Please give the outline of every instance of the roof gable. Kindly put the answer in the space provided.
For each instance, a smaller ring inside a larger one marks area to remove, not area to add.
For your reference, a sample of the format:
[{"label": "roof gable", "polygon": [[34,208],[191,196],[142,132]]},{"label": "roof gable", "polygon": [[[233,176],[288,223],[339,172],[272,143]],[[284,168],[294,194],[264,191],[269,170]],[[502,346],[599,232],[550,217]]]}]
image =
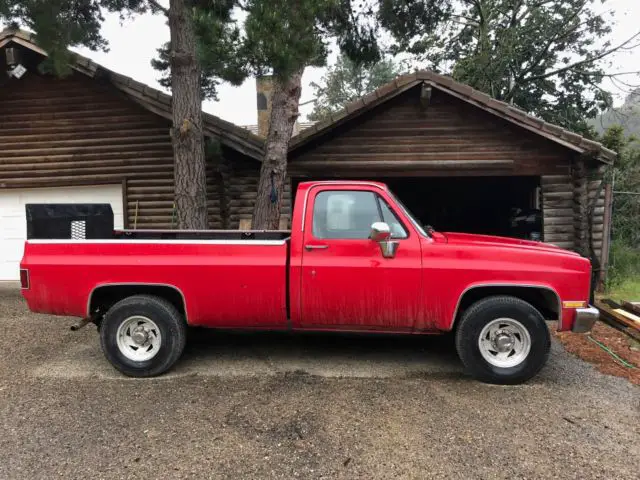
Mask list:
[{"label": "roof gable", "polygon": [[302,131],[293,137],[290,144],[290,151],[295,150],[311,141],[319,138],[330,132],[335,128],[352,120],[408,90],[421,84],[430,86],[485,111],[580,154],[588,154],[605,163],[612,163],[616,157],[616,153],[606,148],[601,144],[585,138],[561,127],[548,123],[513,106],[493,98],[464,84],[455,81],[451,78],[428,71],[422,71],[414,73],[402,75],[372,92],[350,103],[341,111],[331,114],[329,118]]},{"label": "roof gable", "polygon": [[[115,87],[144,108],[164,118],[172,120],[171,96],[131,78],[108,69],[77,53],[72,52],[71,68],[91,78],[97,78],[106,79]],[[261,160],[264,150],[264,139],[241,127],[210,114],[203,112],[203,127],[206,136],[217,138],[224,145],[257,160]],[[21,30],[9,29],[0,32],[0,49],[12,42],[45,56],[48,54],[36,44],[34,35]]]}]

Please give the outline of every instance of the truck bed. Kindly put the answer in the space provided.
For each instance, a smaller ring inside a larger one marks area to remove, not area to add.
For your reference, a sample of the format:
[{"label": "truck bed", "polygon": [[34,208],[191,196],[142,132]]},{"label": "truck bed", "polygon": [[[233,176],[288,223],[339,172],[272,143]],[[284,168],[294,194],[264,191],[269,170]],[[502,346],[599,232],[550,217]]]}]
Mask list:
[{"label": "truck bed", "polygon": [[135,236],[119,232],[110,239],[27,239],[22,267],[30,271],[30,288],[22,291],[32,311],[79,317],[90,317],[93,312],[92,303],[102,288],[120,286],[130,289],[138,285],[143,293],[150,288],[170,288],[184,300],[187,322],[192,325],[222,328],[256,328],[283,329],[287,327],[288,245],[283,233],[272,235],[260,235],[271,239],[248,238],[240,232],[137,232]]},{"label": "truck bed", "polygon": [[140,240],[229,240],[265,241],[282,240],[287,240],[291,235],[290,231],[239,230],[135,230],[128,229],[124,230],[115,230],[112,238],[119,240],[135,239]]}]

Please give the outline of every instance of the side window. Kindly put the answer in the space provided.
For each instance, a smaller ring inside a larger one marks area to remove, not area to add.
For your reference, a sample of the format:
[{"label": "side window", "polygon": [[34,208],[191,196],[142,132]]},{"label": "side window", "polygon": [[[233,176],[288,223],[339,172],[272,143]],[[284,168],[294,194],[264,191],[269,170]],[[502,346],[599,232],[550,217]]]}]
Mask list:
[{"label": "side window", "polygon": [[381,209],[383,221],[389,225],[391,232],[392,238],[396,238],[403,239],[408,237],[406,230],[400,221],[390,208],[384,199],[378,196],[378,201]]},{"label": "side window", "polygon": [[322,191],[315,198],[313,217],[313,235],[320,239],[365,239],[369,237],[372,223],[381,220],[376,198],[373,192],[357,191]]}]

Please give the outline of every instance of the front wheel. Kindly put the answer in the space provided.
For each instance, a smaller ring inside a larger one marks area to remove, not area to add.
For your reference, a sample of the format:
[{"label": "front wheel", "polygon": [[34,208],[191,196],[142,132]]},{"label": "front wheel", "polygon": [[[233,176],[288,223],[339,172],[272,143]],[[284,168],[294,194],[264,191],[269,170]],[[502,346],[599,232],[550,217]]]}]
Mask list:
[{"label": "front wheel", "polygon": [[180,357],[186,342],[186,325],[182,316],[170,302],[158,297],[147,295],[137,295],[123,299],[111,307],[105,315],[100,328],[101,346],[106,357],[114,367],[126,375],[133,377],[150,377],[159,375],[170,369]]},{"label": "front wheel", "polygon": [[459,357],[469,372],[477,379],[484,382],[498,384],[517,384],[525,382],[537,374],[547,361],[550,349],[550,335],[544,319],[538,310],[528,303],[518,298],[507,296],[492,296],[476,302],[463,314],[456,332],[456,346]]}]

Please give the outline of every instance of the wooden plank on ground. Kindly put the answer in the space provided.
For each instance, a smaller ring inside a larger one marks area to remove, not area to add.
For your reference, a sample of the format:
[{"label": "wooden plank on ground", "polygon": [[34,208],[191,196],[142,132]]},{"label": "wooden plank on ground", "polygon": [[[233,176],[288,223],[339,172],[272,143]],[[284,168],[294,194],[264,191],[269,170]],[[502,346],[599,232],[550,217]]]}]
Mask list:
[{"label": "wooden plank on ground", "polygon": [[640,302],[636,302],[624,301],[623,300],[622,305],[627,311],[632,313],[636,315],[640,315]]},{"label": "wooden plank on ground", "polygon": [[632,322],[632,325],[635,325],[636,328],[640,329],[640,317],[628,311],[623,308],[618,308],[613,310],[616,314],[620,316],[625,318],[627,321]]},{"label": "wooden plank on ground", "polygon": [[603,299],[601,300],[596,300],[595,304],[604,320],[608,320],[608,324],[613,321],[629,330],[633,330],[634,334],[629,334],[637,339],[637,333],[640,332],[640,317],[623,309],[621,305],[609,299]]}]

